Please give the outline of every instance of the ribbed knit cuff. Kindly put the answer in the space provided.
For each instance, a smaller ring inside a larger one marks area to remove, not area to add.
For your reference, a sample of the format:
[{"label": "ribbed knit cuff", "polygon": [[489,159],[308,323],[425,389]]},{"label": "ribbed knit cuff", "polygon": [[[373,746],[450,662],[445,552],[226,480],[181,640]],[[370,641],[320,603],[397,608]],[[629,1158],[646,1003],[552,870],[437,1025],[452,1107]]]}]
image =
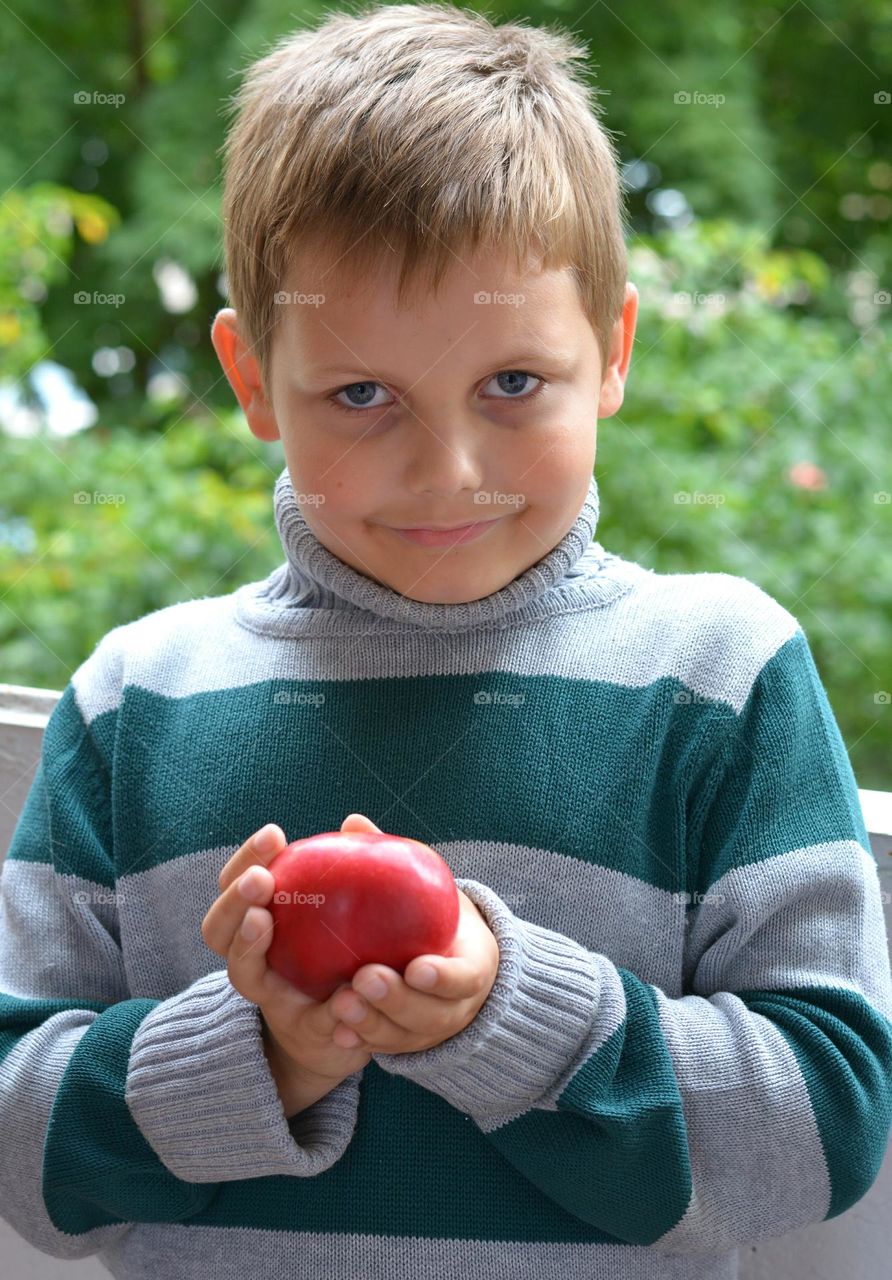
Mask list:
[{"label": "ribbed knit cuff", "polygon": [[457,886],[475,903],[499,943],[500,963],[492,990],[475,1018],[463,1031],[431,1049],[403,1054],[374,1053],[373,1060],[383,1070],[409,1079],[440,1096],[456,1108],[476,1119],[506,1117],[533,1108],[572,1064],[596,1017],[601,979],[594,957],[582,946],[566,936],[518,919],[491,888],[473,880],[457,879]]},{"label": "ribbed knit cuff", "polygon": [[141,1023],[133,1039],[125,1092],[127,1105],[141,1131],[166,1168],[178,1178],[189,1183],[209,1183],[278,1175],[313,1176],[330,1168],[346,1150],[355,1128],[361,1071],[346,1078],[329,1093],[288,1122],[264,1052],[259,1008],[231,986],[226,969],[215,971],[192,983],[185,991],[158,1004]]}]

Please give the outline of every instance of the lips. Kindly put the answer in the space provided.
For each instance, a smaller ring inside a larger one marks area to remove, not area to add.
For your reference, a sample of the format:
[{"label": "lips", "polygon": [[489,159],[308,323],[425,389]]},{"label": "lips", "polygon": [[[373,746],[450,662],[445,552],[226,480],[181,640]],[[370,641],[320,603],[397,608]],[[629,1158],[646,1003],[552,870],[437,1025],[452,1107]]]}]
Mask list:
[{"label": "lips", "polygon": [[468,528],[474,525],[494,522],[495,517],[492,521],[478,521],[455,524],[447,526],[418,526],[394,527],[397,531],[416,532],[456,532],[462,529]]},{"label": "lips", "polygon": [[476,539],[498,524],[503,517],[445,529],[421,528],[392,528],[397,535],[418,545],[425,546],[449,546]]}]

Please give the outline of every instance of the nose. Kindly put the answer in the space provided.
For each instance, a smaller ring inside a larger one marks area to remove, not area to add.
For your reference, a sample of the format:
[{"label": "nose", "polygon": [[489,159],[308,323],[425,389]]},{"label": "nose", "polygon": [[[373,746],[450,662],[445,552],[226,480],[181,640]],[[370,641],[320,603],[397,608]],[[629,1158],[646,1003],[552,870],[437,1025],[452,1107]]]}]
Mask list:
[{"label": "nose", "polygon": [[419,494],[450,498],[464,490],[477,491],[480,487],[486,470],[481,456],[483,436],[479,427],[471,423],[464,424],[453,421],[447,424],[441,416],[416,423],[418,432],[406,465],[406,486]]}]

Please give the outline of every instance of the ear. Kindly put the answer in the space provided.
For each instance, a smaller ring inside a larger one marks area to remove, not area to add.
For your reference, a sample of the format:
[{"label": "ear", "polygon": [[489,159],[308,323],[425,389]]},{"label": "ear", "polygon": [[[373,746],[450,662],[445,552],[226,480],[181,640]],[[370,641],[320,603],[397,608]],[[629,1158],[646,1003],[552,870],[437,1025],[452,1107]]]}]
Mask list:
[{"label": "ear", "polygon": [[265,395],[259,363],[239,331],[237,314],[233,308],[223,308],[216,314],[211,331],[211,339],[226,376],[232,387],[248,422],[251,432],[259,439],[269,441],[279,438],[280,433],[272,408]]},{"label": "ear", "polygon": [[638,311],[638,291],[634,284],[627,282],[623,310],[613,329],[610,355],[606,367],[603,371],[598,410],[598,419],[608,417],[616,413],[623,403],[625,382],[630,362]]}]

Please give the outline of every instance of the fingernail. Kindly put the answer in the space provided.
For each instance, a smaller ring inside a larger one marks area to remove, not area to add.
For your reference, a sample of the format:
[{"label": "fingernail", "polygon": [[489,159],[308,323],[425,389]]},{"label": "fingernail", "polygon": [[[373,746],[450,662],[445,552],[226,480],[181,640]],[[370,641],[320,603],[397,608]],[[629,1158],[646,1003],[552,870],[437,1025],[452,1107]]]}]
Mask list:
[{"label": "fingernail", "polygon": [[363,1020],[367,1014],[367,1009],[365,1005],[348,1008],[341,1015],[342,1020],[352,1023],[357,1023]]},{"label": "fingernail", "polygon": [[417,968],[412,979],[413,985],[425,988],[429,988],[433,987],[437,979],[437,972],[435,968],[427,963]]},{"label": "fingernail", "polygon": [[251,942],[255,941],[260,937],[262,930],[260,921],[255,917],[248,915],[243,921],[241,928],[242,937],[247,941]]},{"label": "fingernail", "polygon": [[265,854],[271,852],[275,847],[278,841],[278,830],[276,826],[272,824],[267,824],[255,837],[255,847],[260,853]]},{"label": "fingernail", "polygon": [[261,886],[261,882],[259,874],[252,868],[243,874],[239,882],[239,891],[242,896],[248,900],[252,900],[258,896]]},{"label": "fingernail", "polygon": [[380,976],[372,976],[374,977],[363,979],[360,984],[355,984],[355,988],[360,994],[372,999],[379,999],[384,997],[387,992],[387,985]]}]

